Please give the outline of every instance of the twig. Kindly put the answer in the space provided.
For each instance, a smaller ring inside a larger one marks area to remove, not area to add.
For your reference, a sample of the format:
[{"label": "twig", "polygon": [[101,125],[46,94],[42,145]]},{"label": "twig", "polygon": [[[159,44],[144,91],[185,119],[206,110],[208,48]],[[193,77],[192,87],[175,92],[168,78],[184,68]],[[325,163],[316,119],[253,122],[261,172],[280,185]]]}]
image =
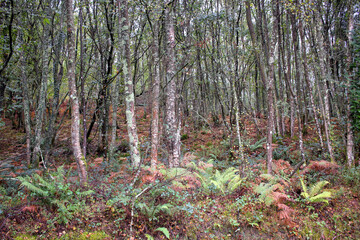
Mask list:
[{"label": "twig", "polygon": [[132,230],[133,224],[134,208],[136,199],[138,198],[147,191],[155,186],[157,184],[152,184],[150,185],[144,189],[138,194],[135,197],[132,201],[131,209],[131,213],[130,230],[130,236],[132,236],[133,228]]},{"label": "twig", "polygon": [[129,192],[133,187],[135,183],[139,176],[141,170],[141,166],[144,160],[144,157],[139,163],[137,171],[132,183],[131,183],[129,188],[128,189],[125,194],[127,195]]},{"label": "twig", "polygon": [[292,178],[292,177],[301,166],[305,161],[306,160],[303,160],[297,164],[294,169],[293,172],[289,175],[289,179]]}]

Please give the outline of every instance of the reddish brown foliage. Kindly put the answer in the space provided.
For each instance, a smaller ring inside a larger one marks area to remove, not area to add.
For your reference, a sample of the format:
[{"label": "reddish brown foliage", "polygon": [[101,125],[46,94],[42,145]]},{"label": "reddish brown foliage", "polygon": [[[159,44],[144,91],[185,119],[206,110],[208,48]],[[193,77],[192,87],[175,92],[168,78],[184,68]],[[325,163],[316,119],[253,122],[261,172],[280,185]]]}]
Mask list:
[{"label": "reddish brown foliage", "polygon": [[29,205],[31,206],[26,206],[21,209],[22,212],[28,212],[33,213],[38,212],[39,207],[34,205]]},{"label": "reddish brown foliage", "polygon": [[333,163],[323,160],[319,161],[311,161],[311,163],[300,173],[302,174],[306,174],[310,171],[312,170],[313,171],[320,172],[326,175],[336,174],[338,173],[339,165],[335,164],[337,163]]}]

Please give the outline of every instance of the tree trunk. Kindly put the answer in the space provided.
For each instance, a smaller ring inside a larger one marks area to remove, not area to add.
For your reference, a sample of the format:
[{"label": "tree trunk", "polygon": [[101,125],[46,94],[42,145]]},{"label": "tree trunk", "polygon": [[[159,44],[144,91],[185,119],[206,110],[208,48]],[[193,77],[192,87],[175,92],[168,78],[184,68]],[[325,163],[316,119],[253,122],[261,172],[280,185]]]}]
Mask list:
[{"label": "tree trunk", "polygon": [[166,30],[166,53],[167,57],[166,62],[167,66],[166,71],[166,106],[165,131],[165,141],[168,153],[168,162],[170,167],[175,167],[179,165],[180,161],[178,153],[176,144],[177,140],[177,129],[176,106],[176,80],[175,75],[176,71],[175,67],[175,38],[173,16],[172,10],[172,6],[168,4],[165,10],[166,20],[165,24]]},{"label": "tree trunk", "polygon": [[[26,159],[28,167],[30,167],[31,163],[31,128],[30,107],[29,96],[28,92],[29,86],[28,81],[26,74],[26,70],[25,51],[21,56],[20,60],[21,64],[20,69],[21,67],[21,80],[23,103],[24,121],[26,136]],[[24,44],[23,40],[23,36],[21,36],[21,44]]]},{"label": "tree trunk", "polygon": [[324,45],[323,37],[321,31],[320,27],[321,25],[320,12],[314,12],[316,23],[314,23],[315,27],[317,42],[319,59],[320,67],[319,65],[320,71],[320,80],[319,84],[324,87],[319,87],[320,90],[319,93],[322,92],[324,97],[323,101],[324,115],[324,120],[325,132],[327,140],[327,146],[329,155],[331,162],[334,162],[333,150],[332,149],[330,131],[331,126],[330,121],[330,116],[329,97],[328,90],[326,86],[326,79],[328,76],[325,63],[325,55],[323,47]]},{"label": "tree trunk", "polygon": [[267,77],[264,67],[264,62],[262,58],[262,55],[258,52],[258,48],[256,40],[255,33],[251,17],[250,5],[249,1],[246,1],[246,17],[255,53],[257,59],[259,63],[260,75],[263,82],[266,87],[267,92],[268,110],[268,115],[267,138],[266,148],[267,156],[267,170],[268,174],[272,174],[272,150],[273,152],[272,143],[273,126],[274,118],[273,95],[273,89],[274,73],[273,69],[274,59],[273,51],[276,44],[276,38],[274,37],[271,38],[269,58],[269,72]]},{"label": "tree trunk", "polygon": [[[151,104],[152,108],[151,123],[151,166],[154,167],[157,165],[158,157],[159,133],[159,112],[160,90],[160,71],[159,48],[159,40],[158,21],[155,21],[153,25],[153,40],[152,44],[153,62],[152,86],[152,91]],[[156,7],[155,14],[160,14],[156,11],[158,10]]]},{"label": "tree trunk", "polygon": [[128,0],[122,0],[122,4],[118,6],[121,7],[122,11],[123,25],[121,26],[123,31],[122,37],[124,42],[123,53],[124,56],[122,65],[123,65],[124,80],[125,84],[125,89],[126,113],[127,127],[129,139],[130,151],[132,162],[133,167],[139,166],[140,162],[140,155],[138,143],[138,139],[136,122],[135,107],[134,89],[133,82],[131,77],[130,50],[130,35],[128,13]]},{"label": "tree trunk", "polygon": [[79,12],[80,30],[79,28],[80,34],[80,66],[79,77],[81,85],[81,90],[80,94],[81,98],[82,120],[83,136],[83,142],[82,151],[85,159],[86,158],[87,152],[87,112],[85,94],[85,83],[86,79],[84,76],[84,62],[85,54],[84,47],[83,24],[84,20],[83,15],[83,7],[81,2],[80,1],[79,8]]},{"label": "tree trunk", "polygon": [[354,154],[353,150],[354,148],[353,135],[351,119],[350,96],[349,97],[350,85],[350,81],[353,75],[351,70],[352,58],[352,53],[351,49],[352,37],[354,25],[353,10],[352,1],[349,1],[349,5],[348,3],[349,9],[349,13],[350,19],[349,17],[348,32],[348,49],[347,55],[348,59],[348,76],[346,80],[346,104],[347,126],[347,143],[346,147],[347,151],[347,161],[349,169],[353,164],[354,160]]},{"label": "tree trunk", "polygon": [[75,76],[75,59],[76,55],[75,48],[74,20],[73,4],[73,0],[67,0],[67,23],[68,45],[68,64],[67,69],[69,89],[71,105],[71,140],[73,152],[78,168],[81,185],[87,185],[87,177],[86,162],[81,150],[80,141],[80,120],[79,103],[77,93],[76,83]]},{"label": "tree trunk", "polygon": [[300,22],[299,31],[301,40],[302,58],[304,73],[304,78],[306,83],[308,87],[310,99],[311,108],[313,112],[315,123],[316,128],[320,143],[321,149],[323,149],[324,145],[321,130],[316,108],[313,94],[313,90],[312,85],[309,79],[308,73],[307,58],[306,51],[306,47],[304,35],[303,28],[301,21]]},{"label": "tree trunk", "polygon": [[[301,107],[300,98],[301,94],[300,87],[301,78],[303,74],[299,61],[299,47],[298,30],[296,22],[296,16],[297,15],[293,14],[289,17],[291,17],[292,33],[292,38],[294,54],[295,66],[295,79],[296,85],[294,89],[295,89],[292,93],[294,99],[297,106],[297,108],[298,128],[299,144],[301,156],[302,160],[300,161],[305,162],[305,157],[303,143],[302,119],[301,114]],[[291,86],[288,87],[291,89]]]},{"label": "tree trunk", "polygon": [[42,132],[43,123],[45,108],[46,98],[47,94],[48,70],[48,64],[50,52],[49,51],[49,43],[48,36],[49,32],[48,30],[49,28],[48,23],[44,22],[43,24],[44,28],[43,32],[42,53],[42,69],[40,91],[38,100],[38,104],[35,115],[35,137],[34,144],[33,157],[32,161],[34,166],[38,167],[40,159],[43,160],[43,156],[41,148]]}]

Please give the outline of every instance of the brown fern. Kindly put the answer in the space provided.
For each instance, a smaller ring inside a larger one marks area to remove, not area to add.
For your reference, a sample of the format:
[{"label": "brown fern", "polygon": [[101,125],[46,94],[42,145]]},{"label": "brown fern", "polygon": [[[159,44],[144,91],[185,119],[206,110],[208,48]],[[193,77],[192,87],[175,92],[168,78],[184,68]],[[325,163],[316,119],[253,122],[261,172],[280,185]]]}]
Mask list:
[{"label": "brown fern", "polygon": [[312,170],[318,172],[320,172],[325,175],[331,175],[336,174],[338,173],[339,165],[335,164],[337,163],[333,163],[323,160],[319,161],[311,161],[311,163],[300,173],[302,174],[306,174]]},{"label": "brown fern", "polygon": [[29,205],[31,206],[26,206],[21,209],[22,212],[27,212],[34,213],[38,212],[38,208],[40,207],[33,205]]}]

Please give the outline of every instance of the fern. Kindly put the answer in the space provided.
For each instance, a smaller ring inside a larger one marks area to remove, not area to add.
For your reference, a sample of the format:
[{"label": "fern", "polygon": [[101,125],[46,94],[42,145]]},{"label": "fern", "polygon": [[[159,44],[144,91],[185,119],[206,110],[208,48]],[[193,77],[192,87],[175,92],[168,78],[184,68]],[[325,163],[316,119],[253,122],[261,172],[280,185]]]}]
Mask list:
[{"label": "fern", "polygon": [[213,168],[211,167],[203,169],[197,168],[197,172],[195,174],[201,182],[204,193],[227,194],[231,193],[241,186],[245,179],[246,178],[242,178],[238,175],[239,170],[233,167],[228,168],[223,172],[218,171],[220,170],[215,170],[215,172],[209,171]]},{"label": "fern", "polygon": [[328,199],[332,197],[332,193],[329,191],[322,191],[325,186],[330,183],[327,181],[320,181],[314,184],[310,189],[310,191],[308,191],[308,189],[302,178],[300,178],[300,180],[303,192],[301,194],[307,201],[312,203],[323,202],[327,204],[328,204]]},{"label": "fern", "polygon": [[[167,228],[163,227],[160,227],[156,229],[155,232],[157,231],[163,233],[166,237],[168,239],[170,238],[170,234]],[[147,238],[147,240],[153,240],[156,239],[152,236],[148,234],[145,234],[145,235]]]},{"label": "fern", "polygon": [[65,175],[65,171],[62,166],[58,168],[56,172],[53,173],[47,177],[43,177],[38,174],[34,174],[33,176],[19,177],[16,178],[22,183],[20,184],[30,190],[35,196],[40,197],[43,202],[47,205],[51,207],[56,207],[58,214],[58,216],[54,219],[60,223],[68,223],[68,221],[72,219],[75,214],[79,212],[84,208],[85,202],[81,198],[85,197],[92,194],[94,192],[92,190],[84,191],[72,191],[69,183],[66,183]]},{"label": "fern", "polygon": [[[32,181],[31,177],[28,176],[24,177],[20,177],[20,176],[16,178],[19,180],[20,180],[21,184],[27,188],[32,192],[33,192],[41,197],[48,197],[49,195],[48,191],[46,191],[37,186],[32,183]],[[37,175],[36,173],[35,177]]]},{"label": "fern", "polygon": [[276,206],[279,211],[278,214],[279,218],[284,221],[285,224],[290,225],[293,223],[290,217],[291,214],[294,210],[285,204],[285,202],[290,200],[288,196],[285,193],[284,188],[289,185],[285,180],[280,177],[275,176],[268,174],[263,174],[259,176],[264,179],[267,183],[262,182],[254,188],[254,191],[259,194],[259,200],[265,203],[266,206],[272,206],[270,205]]},{"label": "fern", "polygon": [[315,184],[313,186],[310,191],[309,195],[311,196],[315,196],[320,193],[321,190],[328,184],[330,183],[327,181],[320,181]]},{"label": "fern", "polygon": [[259,147],[260,149],[265,142],[266,140],[265,136],[264,138],[263,138],[259,140],[255,143],[254,144],[249,146],[250,151],[252,152],[258,149]]},{"label": "fern", "polygon": [[270,206],[275,200],[273,194],[278,188],[279,190],[279,186],[276,182],[276,184],[272,183],[260,183],[259,185],[255,187],[254,191],[259,194],[259,200],[264,202],[267,205],[265,206]]},{"label": "fern", "polygon": [[148,204],[144,202],[140,202],[142,203],[138,203],[136,206],[144,216],[146,216],[149,221],[157,221],[160,213],[163,212],[166,214],[171,215],[172,211],[173,205],[168,203],[155,205],[155,202],[152,202]]}]

